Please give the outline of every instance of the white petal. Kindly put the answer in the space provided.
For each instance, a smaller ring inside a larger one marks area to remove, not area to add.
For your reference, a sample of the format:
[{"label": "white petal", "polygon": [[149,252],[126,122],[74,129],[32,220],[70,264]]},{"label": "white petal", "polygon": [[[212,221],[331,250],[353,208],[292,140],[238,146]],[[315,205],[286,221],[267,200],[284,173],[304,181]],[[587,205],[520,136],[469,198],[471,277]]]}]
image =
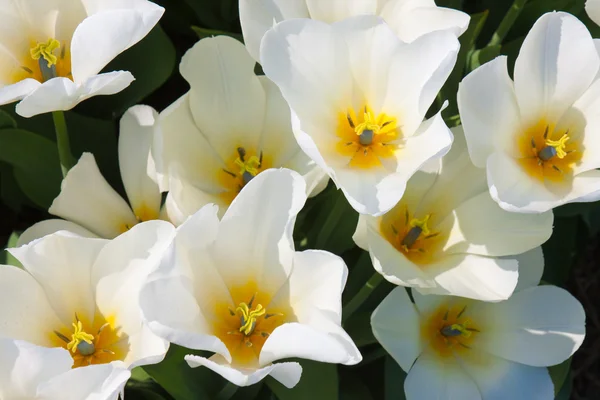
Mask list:
[{"label": "white petal", "polygon": [[55,376],[70,370],[73,363],[73,359],[67,350],[60,348],[50,348],[37,346],[30,343],[17,340],[5,339],[0,339],[0,395],[4,399],[32,399],[36,398],[37,387]]},{"label": "white petal", "polygon": [[237,369],[230,366],[222,357],[215,355],[209,359],[202,357],[191,355],[187,355],[185,359],[190,367],[194,368],[204,366],[212,370],[231,382],[239,386],[250,386],[260,381],[270,375],[278,381],[288,388],[292,388],[299,382],[302,371],[301,365],[296,362],[291,362],[277,363],[258,369]]},{"label": "white petal", "polygon": [[265,33],[276,23],[288,18],[308,18],[309,16],[305,0],[268,0],[264,1],[246,0],[239,1],[239,15],[245,44],[249,52],[256,61],[260,61],[260,47],[261,41]]},{"label": "white petal", "polygon": [[103,239],[81,237],[61,231],[37,240],[27,245],[9,250],[23,265],[26,270],[37,280],[45,292],[50,304],[63,323],[70,326],[74,319],[74,312],[82,318],[92,318],[96,309],[94,294],[94,288],[91,281],[92,267],[99,253],[108,241]]},{"label": "white petal", "polygon": [[34,79],[26,79],[11,85],[2,86],[0,89],[0,105],[8,104],[22,99],[34,91],[41,86],[41,83]]},{"label": "white petal", "polygon": [[83,81],[78,90],[79,97],[74,105],[88,98],[99,95],[111,95],[120,92],[126,88],[135,80],[132,74],[127,71],[114,71],[92,76]]},{"label": "white petal", "polygon": [[53,233],[60,231],[67,231],[73,234],[85,237],[97,237],[95,234],[75,223],[69,221],[58,219],[51,219],[36,223],[23,232],[20,236],[17,243],[17,247],[31,242],[36,239],[38,239]]},{"label": "white petal", "polygon": [[330,23],[343,20],[347,18],[359,15],[369,15],[377,13],[378,1],[376,0],[332,0],[325,2],[317,0],[306,0],[306,2],[311,18]]},{"label": "white petal", "polygon": [[183,56],[180,68],[181,74],[190,83],[189,102],[191,111],[196,125],[211,145],[224,160],[235,154],[238,145],[258,149],[265,113],[266,97],[264,89],[254,72],[255,62],[240,42],[228,36],[218,36],[201,40]]},{"label": "white petal", "polygon": [[152,335],[142,323],[139,300],[140,291],[149,274],[157,267],[161,258],[172,241],[175,235],[175,229],[170,223],[158,220],[145,222],[137,225],[127,232],[111,241],[100,251],[93,267],[91,279],[96,291],[96,304],[101,314],[114,316],[114,323],[125,334],[129,337],[129,348],[125,362],[128,366],[145,364],[160,361],[166,353],[168,346],[166,342]]},{"label": "white petal", "polygon": [[600,64],[600,60],[591,36],[586,27],[574,16],[562,12],[546,13],[536,22],[524,41],[515,65],[515,89],[522,114],[528,123],[535,123],[540,118],[546,117],[552,122],[557,121],[562,115],[588,88],[597,74]]},{"label": "white petal", "polygon": [[452,9],[440,7],[436,7],[434,1],[419,1],[389,0],[383,2],[384,6],[380,14],[392,28],[403,42],[410,42],[428,33],[443,30],[449,30],[456,36],[460,36],[468,27],[470,18],[468,14]]},{"label": "white petal", "polygon": [[572,181],[569,190],[563,193],[553,193],[537,181],[527,175],[515,160],[501,153],[494,153],[488,160],[487,172],[491,195],[503,209],[511,212],[532,213],[542,213],[564,204],[576,202],[593,202],[600,199],[600,171],[594,170],[588,171],[575,176]]},{"label": "white petal", "polygon": [[[347,267],[342,259],[330,253],[316,250],[295,253],[293,270],[288,280],[268,306],[276,308],[280,301],[291,306],[297,324],[286,324],[276,329],[268,338],[261,352],[259,361],[262,366],[281,358],[294,357],[314,359],[320,361],[349,364],[355,364],[363,358],[350,338],[341,327],[341,295],[347,279]],[[290,346],[290,337],[300,337],[306,335],[303,339]],[[329,351],[322,351],[325,347]]]},{"label": "white petal", "polygon": [[84,153],[77,164],[69,171],[61,186],[61,193],[53,202],[49,210],[50,213],[74,222],[102,237],[113,238],[133,226],[138,222],[128,205],[114,189],[106,181],[99,170],[93,155],[89,153]]},{"label": "white petal", "polygon": [[[348,50],[342,37],[335,32],[334,28],[324,23],[307,19],[293,19],[278,24],[265,35],[261,47],[261,64],[266,75],[277,84],[294,113],[298,115],[302,123],[327,129],[336,126],[339,111],[347,108],[352,98],[353,80],[350,68]],[[332,137],[336,137],[334,132],[328,132]],[[373,17],[366,17],[371,21]],[[302,128],[310,134],[309,130]]]},{"label": "white petal", "polygon": [[[581,153],[581,161],[575,165],[573,171],[575,175],[594,169],[600,168],[600,155],[597,150],[600,146],[600,108],[600,80],[596,80],[584,94],[581,98],[577,100],[572,109],[568,111],[564,119],[568,121],[572,119],[572,124],[579,133],[579,137],[572,138],[581,141],[580,147],[585,150]],[[600,40],[595,40],[598,44],[600,47]]]},{"label": "white petal", "polygon": [[350,338],[339,325],[331,322],[328,315],[319,310],[315,309],[311,317],[318,321],[313,321],[313,325],[322,324],[322,330],[300,323],[286,323],[276,328],[267,339],[261,351],[259,359],[260,365],[267,365],[274,361],[294,357],[329,363],[337,363],[347,365],[355,365],[361,361],[362,357]]},{"label": "white petal", "polygon": [[491,354],[513,361],[532,366],[549,366],[558,364],[570,357],[580,346],[585,336],[585,314],[582,306],[576,299],[565,290],[552,286],[538,286],[515,293],[509,300],[491,305],[481,310],[486,312],[490,319],[482,329],[480,347]]},{"label": "white petal", "polygon": [[51,334],[54,329],[58,329],[63,325],[48,302],[43,289],[29,273],[18,268],[10,266],[0,266],[0,287],[3,299],[0,303],[0,336],[24,340],[38,345],[53,346]]},{"label": "white petal", "polygon": [[422,345],[420,337],[420,326],[419,315],[414,305],[411,301],[405,289],[401,287],[397,287],[381,302],[374,311],[371,317],[371,325],[374,335],[378,341],[400,366],[404,371],[408,372],[417,358],[421,353],[422,349]]},{"label": "white petal", "polygon": [[[207,248],[215,239],[219,223],[216,206],[209,205],[204,207],[179,227],[175,241],[165,253],[157,270],[151,274],[141,291],[140,298],[140,307],[144,318],[154,333],[172,342],[188,348],[204,350],[216,352],[230,358],[229,352],[224,344],[212,334],[212,325],[207,321],[215,312],[213,305],[223,299],[227,299],[229,294],[217,271],[214,267]],[[207,317],[203,313],[207,311]]]},{"label": "white petal", "polygon": [[466,354],[461,364],[464,369],[477,385],[483,398],[487,400],[502,400],[506,399],[525,400],[538,400],[554,398],[554,387],[547,368],[534,367],[513,362],[494,356],[473,350]]},{"label": "white petal", "polygon": [[596,0],[587,0],[585,4],[585,8],[586,12],[590,18],[591,19],[597,24],[600,25],[600,1]]},{"label": "white petal", "polygon": [[359,217],[357,222],[357,226],[353,235],[353,239],[356,245],[362,249],[367,251],[369,250],[368,233],[368,221],[369,217],[359,213]]},{"label": "white petal", "polygon": [[93,365],[74,369],[62,374],[43,385],[38,388],[38,397],[43,399],[54,400],[114,400],[122,392],[127,381],[132,374],[122,363],[116,362],[108,364]]},{"label": "white petal", "polygon": [[487,172],[488,182],[490,189],[490,194],[495,201],[504,209],[510,212],[533,213],[542,213],[550,210],[560,204],[560,200],[541,183],[530,177],[517,163],[517,161],[502,152],[495,152],[487,159]]},{"label": "white petal", "polygon": [[519,254],[529,250],[546,242],[552,234],[553,220],[552,211],[538,214],[518,214],[505,211],[485,192],[466,201],[453,211],[452,215],[448,217],[448,222],[453,221],[450,236],[444,246],[445,252],[449,254],[459,254],[464,253],[488,256],[503,256]]},{"label": "white petal", "polygon": [[[231,287],[254,280],[265,294],[275,294],[288,278],[294,254],[294,244],[292,236],[293,227],[296,216],[306,202],[306,184],[300,175],[293,171],[285,169],[271,169],[260,174],[248,183],[234,200],[222,219],[215,245],[215,264],[220,265],[228,265],[228,269],[221,269],[220,273],[227,285]],[[230,250],[235,243],[235,251]]]},{"label": "white petal", "polygon": [[442,157],[449,151],[452,144],[452,135],[442,118],[441,112],[422,124],[415,135],[409,138],[397,152],[392,171],[382,168],[377,170],[357,171],[349,167],[336,170],[333,178],[343,191],[352,207],[358,212],[375,216],[382,215],[396,205],[403,195],[407,181],[428,161]]},{"label": "white petal", "polygon": [[77,104],[78,92],[78,87],[74,82],[67,78],[53,78],[36,87],[36,88],[28,93],[16,107],[16,111],[20,116],[28,118],[40,114],[61,110],[70,110]]},{"label": "white petal", "polygon": [[156,181],[156,171],[154,159],[151,153],[158,117],[158,113],[150,107],[138,105],[131,108],[125,113],[120,122],[119,145],[119,162],[122,180],[130,203],[135,215],[142,220],[155,219],[159,216],[161,204],[161,194]]},{"label": "white petal", "polygon": [[528,288],[537,286],[540,282],[544,271],[544,257],[541,246],[539,246],[531,250],[511,258],[515,258],[519,265],[519,274],[518,283],[514,291],[517,292]]},{"label": "white petal", "polygon": [[454,67],[460,46],[458,39],[452,33],[440,31],[431,33],[423,36],[411,43],[400,48],[389,62],[391,63],[387,84],[388,89],[382,109],[399,116],[399,123],[405,136],[410,136],[415,133],[440,90]]},{"label": "white petal", "polygon": [[518,263],[512,259],[493,258],[466,254],[458,254],[445,257],[438,262],[427,267],[429,271],[439,286],[434,288],[416,289],[424,293],[452,295],[486,301],[496,301],[508,299],[514,291],[518,280]]},{"label": "white petal", "polygon": [[204,206],[210,203],[216,204],[220,206],[221,214],[223,214],[227,206],[218,196],[207,193],[198,188],[178,175],[176,171],[172,171],[169,181],[170,190],[165,201],[165,207],[167,211],[169,219],[177,226],[185,222],[187,218],[195,213]]},{"label": "white petal", "polygon": [[116,1],[111,1],[102,3],[94,0],[86,0],[84,2],[88,14],[92,14],[81,23],[74,32],[71,44],[72,74],[75,82],[81,83],[86,79],[98,73],[112,60],[119,54],[135,44],[148,34],[161,17],[164,12],[163,8],[148,1],[129,1],[125,3]]},{"label": "white petal", "polygon": [[505,148],[520,124],[520,113],[512,81],[508,75],[507,62],[507,57],[501,56],[479,67],[462,80],[459,86],[457,100],[466,139],[471,159],[476,166],[481,168],[485,167],[487,158],[493,153],[495,148]]},{"label": "white petal", "polygon": [[483,398],[476,384],[472,379],[453,359],[447,360],[441,360],[431,353],[423,353],[417,360],[406,378],[404,387],[407,400],[436,399],[441,400],[464,399],[475,400]]}]

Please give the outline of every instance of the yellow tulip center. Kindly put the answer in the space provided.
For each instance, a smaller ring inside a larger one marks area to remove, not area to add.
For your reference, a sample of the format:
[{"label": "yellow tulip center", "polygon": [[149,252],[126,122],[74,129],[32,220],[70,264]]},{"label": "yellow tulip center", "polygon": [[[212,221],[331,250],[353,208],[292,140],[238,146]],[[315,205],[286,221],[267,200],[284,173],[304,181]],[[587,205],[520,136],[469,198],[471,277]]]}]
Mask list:
[{"label": "yellow tulip center", "polygon": [[564,181],[566,177],[572,174],[574,166],[581,160],[583,147],[578,141],[573,140],[572,135],[569,129],[563,130],[557,130],[544,121],[541,121],[525,131],[519,138],[518,142],[520,154],[519,162],[526,173],[540,181],[560,182]]},{"label": "yellow tulip center", "polygon": [[437,231],[432,231],[430,227],[430,221],[433,214],[426,214],[421,218],[411,217],[408,208],[400,205],[382,217],[380,223],[380,230],[384,238],[398,250],[414,263],[420,265],[425,265],[434,261],[436,253],[443,245],[444,237]]},{"label": "yellow tulip center", "polygon": [[369,106],[364,106],[358,114],[351,108],[345,113],[339,115],[338,122],[337,135],[340,139],[336,145],[336,149],[341,155],[350,157],[349,164],[352,167],[367,169],[382,166],[381,158],[392,158],[399,146],[395,142],[399,136],[397,123],[396,119],[383,113],[376,115]]},{"label": "yellow tulip center", "polygon": [[90,323],[83,321],[76,314],[70,331],[66,328],[53,331],[52,338],[57,347],[62,347],[68,349],[74,360],[73,368],[95,364],[100,364],[109,363],[116,360],[123,360],[128,351],[128,341],[126,336],[119,333],[118,329],[114,327],[114,321],[108,320],[98,314],[94,321]]},{"label": "yellow tulip center", "polygon": [[275,328],[286,322],[292,321],[294,317],[292,311],[286,306],[270,306],[271,297],[256,290],[256,285],[250,284],[230,291],[232,303],[220,303],[216,305],[213,324],[213,332],[227,347],[232,357],[233,364],[242,367],[258,367],[258,359],[263,345]]},{"label": "yellow tulip center", "polygon": [[272,167],[272,162],[270,157],[264,155],[262,151],[255,151],[249,148],[238,146],[230,159],[226,160],[226,166],[219,173],[218,180],[223,190],[219,195],[226,204],[230,204],[240,191],[247,184],[262,171]]},{"label": "yellow tulip center", "polygon": [[467,305],[449,307],[446,305],[441,305],[432,315],[429,319],[424,321],[421,325],[421,337],[424,343],[429,343],[429,346],[440,356],[444,358],[452,356],[458,352],[463,352],[471,349],[472,344],[480,330],[477,327],[470,319],[466,317]]},{"label": "yellow tulip center", "polygon": [[30,46],[27,50],[23,49],[23,57],[18,68],[15,68],[10,77],[9,80],[15,83],[25,79],[30,78],[43,82],[56,77],[64,77],[71,78],[71,64],[70,53],[67,43],[62,43],[52,37],[45,41],[40,42],[33,40],[30,41]]}]

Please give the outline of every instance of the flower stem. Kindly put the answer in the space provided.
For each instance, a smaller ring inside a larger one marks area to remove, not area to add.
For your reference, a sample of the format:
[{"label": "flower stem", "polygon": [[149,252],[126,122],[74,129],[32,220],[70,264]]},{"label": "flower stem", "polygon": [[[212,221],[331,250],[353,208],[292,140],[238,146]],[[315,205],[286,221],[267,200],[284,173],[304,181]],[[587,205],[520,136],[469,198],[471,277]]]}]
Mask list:
[{"label": "flower stem", "polygon": [[353,298],[347,304],[343,309],[342,316],[342,320],[345,322],[368,298],[377,287],[383,280],[383,276],[379,273],[375,272],[367,282]]},{"label": "flower stem", "polygon": [[488,45],[489,46],[500,45],[503,41],[519,16],[528,0],[515,0],[497,29],[494,33]]},{"label": "flower stem", "polygon": [[346,201],[345,196],[340,193],[335,193],[338,197],[333,207],[327,217],[317,237],[316,244],[316,249],[324,249],[326,245],[334,231],[339,221],[342,217],[346,209],[345,205]]},{"label": "flower stem", "polygon": [[57,143],[59,158],[63,176],[65,178],[69,170],[74,164],[74,160],[71,151],[69,137],[65,117],[63,111],[56,111],[52,113],[55,128]]}]

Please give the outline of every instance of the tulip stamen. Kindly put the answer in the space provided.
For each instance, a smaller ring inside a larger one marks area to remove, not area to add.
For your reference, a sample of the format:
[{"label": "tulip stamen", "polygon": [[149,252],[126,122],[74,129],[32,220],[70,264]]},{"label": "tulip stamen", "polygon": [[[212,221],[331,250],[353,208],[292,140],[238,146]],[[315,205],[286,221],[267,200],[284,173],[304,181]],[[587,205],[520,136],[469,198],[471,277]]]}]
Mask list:
[{"label": "tulip stamen", "polygon": [[[30,54],[33,59],[38,61],[40,70],[42,75],[43,81],[49,80],[57,76],[56,65],[58,62],[58,58],[54,53],[57,49],[61,48],[60,42],[55,39],[51,38],[47,42],[38,43],[30,49]],[[62,60],[64,57],[64,46],[60,54]]]}]

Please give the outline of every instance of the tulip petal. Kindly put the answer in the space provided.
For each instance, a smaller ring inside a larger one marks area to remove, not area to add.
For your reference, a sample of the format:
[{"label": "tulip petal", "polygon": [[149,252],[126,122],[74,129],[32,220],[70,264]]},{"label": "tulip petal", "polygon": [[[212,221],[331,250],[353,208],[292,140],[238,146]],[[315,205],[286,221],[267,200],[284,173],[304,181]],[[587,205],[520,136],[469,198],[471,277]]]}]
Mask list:
[{"label": "tulip petal", "polygon": [[[215,264],[229,266],[218,270],[229,288],[254,280],[264,293],[275,294],[288,278],[294,255],[294,242],[292,236],[293,225],[297,214],[306,202],[306,184],[300,175],[293,171],[285,169],[272,169],[261,173],[249,182],[234,200],[222,219],[215,245]],[[236,251],[231,251],[233,244]]]},{"label": "tulip petal", "polygon": [[[30,274],[16,267],[8,266],[0,266],[0,292],[4,298],[0,303],[0,336],[21,339],[41,346],[54,346],[48,331],[49,326],[59,329],[63,324],[49,303],[43,289]],[[0,356],[0,360],[5,358]]]},{"label": "tulip petal", "polygon": [[38,346],[20,340],[0,339],[0,397],[8,399],[31,399],[36,398],[36,392],[39,385],[62,373],[70,370],[73,363],[73,360],[69,352],[61,348],[50,348]]},{"label": "tulip petal", "polygon": [[77,164],[70,170],[62,183],[61,192],[53,202],[49,210],[50,213],[74,222],[102,237],[113,238],[139,222],[128,205],[117,192],[106,181],[99,170],[93,155],[89,153],[84,153]]},{"label": "tulip petal", "polygon": [[60,375],[39,387],[38,392],[39,398],[51,400],[113,400],[122,392],[127,381],[131,377],[131,373],[121,362],[114,362],[109,364],[94,365],[73,369],[65,373]]},{"label": "tulip petal", "polygon": [[21,247],[10,249],[11,254],[19,260],[27,271],[37,280],[43,289],[50,304],[58,316],[65,325],[70,326],[74,320],[74,312],[82,318],[93,318],[96,310],[95,293],[91,278],[93,265],[101,250],[109,241],[95,238],[85,238],[61,231],[37,240]]},{"label": "tulip petal", "polygon": [[265,91],[254,71],[255,62],[240,42],[227,36],[218,36],[201,40],[184,55],[180,67],[181,75],[190,83],[189,101],[190,109],[196,126],[220,157],[225,160],[231,158],[239,145],[258,150],[265,115],[266,99]]},{"label": "tulip petal", "polygon": [[97,74],[111,61],[119,54],[131,47],[145,37],[156,24],[164,12],[163,8],[149,1],[131,0],[125,2],[114,0],[107,1],[83,0],[89,17],[82,21],[75,31],[71,43],[72,73],[74,81],[80,83],[92,76]]},{"label": "tulip petal", "polygon": [[[576,299],[565,290],[552,286],[538,286],[515,293],[511,298],[506,301],[488,306],[490,308],[480,308],[480,313],[486,313],[489,319],[482,328],[481,336],[478,348],[498,357],[524,364],[538,367],[556,365],[570,357],[581,345],[585,336],[585,314],[582,306]],[[478,307],[486,307],[484,303]]]},{"label": "tulip petal", "polygon": [[421,354],[423,344],[421,343],[419,314],[408,296],[406,289],[401,287],[397,287],[384,299],[374,311],[371,317],[371,325],[374,335],[378,341],[400,366],[404,371],[408,372],[417,358]]},{"label": "tulip petal", "polygon": [[547,368],[534,367],[510,361],[473,350],[462,359],[461,365],[477,385],[483,398],[489,400],[518,399],[522,400],[537,399],[549,399],[554,398],[554,387]]},{"label": "tulip petal", "polygon": [[125,113],[120,122],[120,130],[118,148],[120,172],[129,202],[136,216],[142,220],[155,219],[159,217],[161,205],[161,194],[157,182],[155,162],[151,151],[158,118],[158,113],[150,107],[138,105],[131,108]]},{"label": "tulip petal", "polygon": [[582,22],[570,14],[562,12],[546,13],[536,22],[524,41],[515,65],[515,90],[522,115],[527,123],[537,123],[539,118],[545,116],[552,122],[557,122],[562,115],[588,88],[595,78],[600,66],[600,60],[590,33]]},{"label": "tulip petal", "polygon": [[404,387],[407,400],[434,399],[442,399],[446,400],[457,399],[468,399],[473,400],[482,399],[482,395],[473,379],[453,360],[441,360],[431,353],[423,353],[417,360],[406,378]]},{"label": "tulip petal", "polygon": [[288,362],[271,364],[265,367],[257,369],[237,369],[232,367],[221,357],[217,355],[213,355],[210,359],[192,355],[186,355],[185,359],[189,366],[193,368],[202,366],[207,367],[231,382],[242,387],[252,385],[260,381],[269,375],[281,383],[288,388],[292,388],[299,382],[302,371],[301,365],[296,362]]},{"label": "tulip petal", "polygon": [[512,81],[508,74],[507,59],[504,55],[485,64],[471,73],[460,82],[457,100],[469,152],[470,158],[477,167],[484,168],[488,157],[493,153],[496,148],[511,148],[512,135],[520,126],[520,112]]},{"label": "tulip petal", "polygon": [[20,235],[17,243],[17,247],[31,242],[36,239],[38,239],[53,233],[60,231],[66,231],[76,235],[93,238],[94,237],[98,237],[93,233],[77,224],[69,221],[58,219],[52,219],[39,222],[31,226]]},{"label": "tulip petal", "polygon": [[537,286],[540,282],[544,271],[544,257],[541,246],[540,246],[516,256],[508,257],[509,258],[513,258],[517,260],[519,269],[519,276],[517,285],[515,289],[515,293],[528,288]]}]

